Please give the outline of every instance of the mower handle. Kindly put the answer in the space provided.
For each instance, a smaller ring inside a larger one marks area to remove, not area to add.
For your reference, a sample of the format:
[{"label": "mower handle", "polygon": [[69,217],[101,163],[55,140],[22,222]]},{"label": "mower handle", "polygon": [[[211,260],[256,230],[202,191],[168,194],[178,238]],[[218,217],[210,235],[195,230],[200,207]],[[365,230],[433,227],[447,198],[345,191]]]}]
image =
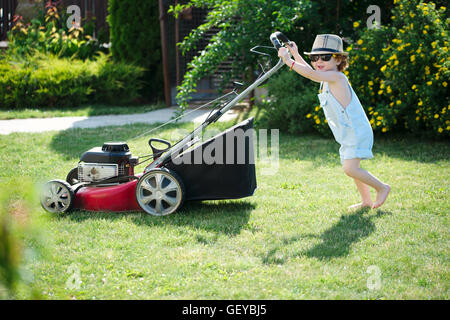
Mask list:
[{"label": "mower handle", "polygon": [[[170,149],[171,145],[169,141],[164,140],[162,139],[152,138],[150,139],[149,139],[148,143],[151,148],[153,152],[153,157],[156,158],[169,149]],[[164,149],[159,149],[152,145],[153,142],[156,142],[164,144],[168,147]]]},{"label": "mower handle", "polygon": [[278,50],[284,45],[282,44],[289,45],[290,45],[290,40],[282,33],[278,31],[276,31],[270,35],[270,39],[275,48]]}]

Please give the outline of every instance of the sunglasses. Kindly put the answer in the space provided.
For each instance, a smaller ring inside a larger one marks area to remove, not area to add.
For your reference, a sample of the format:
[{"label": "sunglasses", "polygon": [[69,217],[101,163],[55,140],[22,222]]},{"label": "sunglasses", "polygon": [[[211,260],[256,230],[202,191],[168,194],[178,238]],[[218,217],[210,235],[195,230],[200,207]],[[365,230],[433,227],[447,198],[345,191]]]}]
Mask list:
[{"label": "sunglasses", "polygon": [[319,60],[319,58],[323,61],[328,61],[335,55],[333,54],[318,54],[316,55],[310,55],[309,57],[312,62],[315,62]]}]

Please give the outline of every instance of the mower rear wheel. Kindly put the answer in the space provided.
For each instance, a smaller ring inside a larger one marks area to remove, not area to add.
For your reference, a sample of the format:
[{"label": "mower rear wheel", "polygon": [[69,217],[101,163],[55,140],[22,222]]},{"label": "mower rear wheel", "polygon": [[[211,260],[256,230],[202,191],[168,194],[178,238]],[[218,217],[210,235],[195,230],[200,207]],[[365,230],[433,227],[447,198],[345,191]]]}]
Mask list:
[{"label": "mower rear wheel", "polygon": [[60,180],[51,180],[44,185],[41,195],[41,204],[44,209],[49,212],[54,213],[63,213],[68,211],[71,209],[74,202],[74,193],[70,185],[66,181]]},{"label": "mower rear wheel", "polygon": [[136,185],[135,194],[137,202],[142,209],[147,213],[157,216],[167,215],[175,212],[183,203],[185,191],[182,181],[176,173],[166,168],[155,168],[142,175]]}]

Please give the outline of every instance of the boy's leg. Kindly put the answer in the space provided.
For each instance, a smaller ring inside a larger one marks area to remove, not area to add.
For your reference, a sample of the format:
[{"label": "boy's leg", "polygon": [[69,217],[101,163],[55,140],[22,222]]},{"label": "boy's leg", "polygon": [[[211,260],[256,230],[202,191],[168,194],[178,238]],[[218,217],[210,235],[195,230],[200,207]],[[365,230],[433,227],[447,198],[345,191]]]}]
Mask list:
[{"label": "boy's leg", "polygon": [[356,204],[349,207],[351,209],[356,209],[366,207],[372,207],[373,205],[369,188],[369,186],[359,180],[354,178],[354,181],[359,192],[361,197],[361,203]]},{"label": "boy's leg", "polygon": [[360,165],[360,159],[346,159],[343,166],[344,172],[349,176],[360,181],[361,182],[374,188],[377,192],[376,200],[372,207],[372,208],[376,208],[382,205],[386,199],[390,191],[390,186],[382,182],[365,170],[360,168],[359,163]]}]

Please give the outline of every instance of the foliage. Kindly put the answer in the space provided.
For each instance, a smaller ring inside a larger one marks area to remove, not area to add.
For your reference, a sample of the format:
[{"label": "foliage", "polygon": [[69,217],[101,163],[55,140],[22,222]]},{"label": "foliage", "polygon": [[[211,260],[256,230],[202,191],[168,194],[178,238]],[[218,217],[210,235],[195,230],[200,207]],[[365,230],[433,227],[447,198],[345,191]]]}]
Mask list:
[{"label": "foliage", "polygon": [[[404,0],[397,0],[391,17],[392,21],[391,25],[371,30],[364,29],[360,30],[360,38],[350,49],[350,60],[349,77],[362,102],[367,108],[369,119],[375,131],[386,132],[393,130],[404,130],[425,133],[430,136],[442,137],[450,135],[450,107],[447,87],[449,80],[450,57],[448,51],[448,27],[449,19],[444,6],[438,7],[432,2],[412,2]],[[357,29],[360,24],[356,23]]]},{"label": "foliage", "polygon": [[[270,80],[267,86],[269,93],[273,93],[267,99],[263,100],[261,106],[265,111],[264,115],[260,120],[262,125],[269,127],[275,127],[282,131],[295,134],[313,131],[317,121],[324,121],[319,119],[319,115],[314,115],[311,121],[307,120],[311,117],[313,106],[318,110],[318,100],[317,96],[318,90],[317,84],[300,76],[294,72],[286,72],[282,69],[279,75]],[[322,130],[326,133],[330,130]]]},{"label": "foliage", "polygon": [[[262,44],[267,44],[268,36],[275,30],[289,31],[292,27],[291,20],[301,13],[295,0],[277,1],[255,0],[235,0],[231,1],[205,0],[192,0],[188,4],[171,7],[170,12],[174,13],[176,17],[185,9],[192,6],[206,8],[210,10],[207,16],[206,22],[190,33],[179,46],[184,55],[189,50],[195,50],[198,42],[205,34],[209,30],[214,27],[220,29],[212,38],[206,49],[199,53],[188,65],[188,71],[185,75],[182,83],[178,89],[177,99],[182,107],[186,107],[191,94],[195,89],[197,82],[205,76],[214,73],[220,63],[228,59],[233,59],[233,70],[224,76],[223,83],[227,83],[232,78],[240,78],[242,74],[250,81],[254,80],[253,72],[257,64],[257,55],[248,54],[252,47]],[[311,6],[310,2],[306,1],[304,6]]]},{"label": "foliage", "polygon": [[155,100],[163,98],[163,79],[161,53],[161,40],[160,35],[158,1],[109,0],[108,3],[108,22],[110,26],[111,50],[113,57],[115,61],[132,63],[147,69],[143,77],[144,84],[142,92],[148,99]]},{"label": "foliage", "polygon": [[27,298],[41,298],[33,283],[33,276],[31,272],[25,268],[25,264],[32,256],[36,261],[46,253],[44,248],[45,244],[45,240],[40,231],[40,223],[35,217],[37,201],[30,178],[25,178],[21,180],[13,179],[7,179],[2,181],[2,187],[0,190],[0,299],[12,299],[19,292]]},{"label": "foliage", "polygon": [[385,5],[388,1],[384,0],[371,1],[367,0],[357,0],[350,2],[311,1],[307,0],[300,1],[292,0],[281,1],[269,0],[192,0],[185,4],[179,4],[168,11],[174,13],[176,17],[189,7],[201,7],[210,10],[205,22],[187,36],[184,41],[178,44],[184,54],[188,51],[196,51],[199,40],[212,28],[219,29],[207,46],[188,65],[188,70],[181,85],[179,86],[177,98],[180,105],[184,108],[200,79],[215,72],[220,63],[229,59],[233,61],[233,70],[222,78],[222,86],[228,83],[230,79],[244,77],[248,83],[253,82],[255,77],[254,71],[258,69],[258,56],[250,54],[248,50],[257,45],[270,45],[268,36],[276,30],[281,31],[298,44],[299,48],[309,48],[312,44],[316,33],[329,33],[348,34],[352,29],[352,16],[365,11],[369,4]]},{"label": "foliage", "polygon": [[102,51],[98,41],[87,34],[83,28],[79,25],[74,24],[71,28],[67,28],[65,13],[60,13],[58,8],[53,1],[47,1],[45,8],[45,13],[41,12],[39,16],[27,24],[24,24],[20,16],[14,16],[14,23],[15,25],[9,33],[9,54],[23,56],[31,54],[36,50],[43,53],[49,53],[61,57],[65,57],[78,58],[84,60],[89,59],[93,59],[97,52]]},{"label": "foliage", "polygon": [[6,109],[48,107],[66,107],[77,106],[87,102],[94,103],[102,103],[123,104],[130,103],[139,97],[139,91],[142,86],[140,79],[143,73],[142,68],[121,62],[113,63],[109,61],[111,57],[100,52],[98,57],[92,61],[85,61],[62,58],[50,55],[38,54],[21,59],[15,59],[9,56],[0,60],[0,107]]}]

